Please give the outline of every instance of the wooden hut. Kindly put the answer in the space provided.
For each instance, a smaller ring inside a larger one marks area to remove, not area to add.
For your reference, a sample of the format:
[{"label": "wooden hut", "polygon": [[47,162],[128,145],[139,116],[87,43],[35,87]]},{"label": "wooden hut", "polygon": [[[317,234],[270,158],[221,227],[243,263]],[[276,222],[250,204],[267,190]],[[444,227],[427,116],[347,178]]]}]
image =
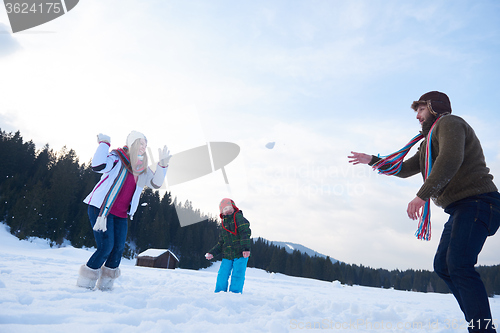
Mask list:
[{"label": "wooden hut", "polygon": [[179,260],[170,250],[166,249],[148,249],[137,256],[136,266],[151,267],[155,268],[174,269],[179,261]]}]

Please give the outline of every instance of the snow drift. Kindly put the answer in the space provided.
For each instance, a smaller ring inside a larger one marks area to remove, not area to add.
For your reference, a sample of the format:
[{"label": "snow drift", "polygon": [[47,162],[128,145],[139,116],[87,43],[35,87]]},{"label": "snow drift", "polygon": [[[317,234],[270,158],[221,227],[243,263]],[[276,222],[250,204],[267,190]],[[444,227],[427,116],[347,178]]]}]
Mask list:
[{"label": "snow drift", "polygon": [[[341,285],[338,281],[328,282],[269,273],[256,269],[248,269],[244,294],[213,293],[218,265],[199,271],[178,269],[171,270],[137,267],[134,260],[124,260],[121,265],[122,275],[115,283],[115,288],[111,292],[91,291],[75,287],[79,266],[89,258],[93,250],[77,249],[72,247],[52,248],[43,240],[20,241],[9,233],[4,225],[0,225],[0,326],[1,332],[181,332],[219,332],[223,331],[262,332],[297,332],[314,328],[338,331],[429,332],[456,332],[457,327],[466,332],[465,323],[456,302],[451,294],[420,293]],[[490,298],[494,318],[500,318],[500,298]]]}]

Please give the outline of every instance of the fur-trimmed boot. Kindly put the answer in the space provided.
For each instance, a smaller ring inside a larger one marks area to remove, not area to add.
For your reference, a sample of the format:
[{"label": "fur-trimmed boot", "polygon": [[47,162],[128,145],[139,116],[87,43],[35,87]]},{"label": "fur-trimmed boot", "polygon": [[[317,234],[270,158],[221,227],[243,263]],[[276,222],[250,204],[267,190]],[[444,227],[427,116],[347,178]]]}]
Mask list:
[{"label": "fur-trimmed boot", "polygon": [[95,286],[98,279],[100,275],[100,269],[92,269],[85,264],[80,267],[78,280],[77,281],[77,286],[84,288],[90,289],[94,289]]},{"label": "fur-trimmed boot", "polygon": [[109,268],[105,266],[102,266],[101,270],[101,274],[98,281],[97,282],[97,288],[103,291],[110,290],[113,288],[114,280],[120,276],[120,270],[118,267],[114,269]]}]

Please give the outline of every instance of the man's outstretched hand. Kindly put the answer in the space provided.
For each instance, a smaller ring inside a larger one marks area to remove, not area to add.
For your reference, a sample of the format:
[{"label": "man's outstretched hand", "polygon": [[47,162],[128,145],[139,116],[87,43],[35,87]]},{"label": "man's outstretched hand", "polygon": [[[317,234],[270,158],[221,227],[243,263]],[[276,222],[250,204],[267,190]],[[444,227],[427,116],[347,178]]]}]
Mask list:
[{"label": "man's outstretched hand", "polygon": [[362,164],[367,164],[371,161],[372,157],[372,156],[367,154],[350,151],[352,155],[348,156],[349,159],[349,163],[352,163],[353,165]]}]

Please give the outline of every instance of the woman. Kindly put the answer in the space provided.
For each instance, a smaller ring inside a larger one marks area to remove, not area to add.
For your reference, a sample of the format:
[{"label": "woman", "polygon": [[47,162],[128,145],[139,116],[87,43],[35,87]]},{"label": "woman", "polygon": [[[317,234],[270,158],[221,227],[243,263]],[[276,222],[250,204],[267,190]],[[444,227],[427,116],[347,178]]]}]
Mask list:
[{"label": "woman", "polygon": [[93,289],[97,286],[101,290],[108,290],[112,288],[115,279],[120,276],[119,266],[124,248],[127,234],[127,215],[132,219],[137,209],[141,193],[145,185],[155,190],[160,188],[164,180],[171,155],[166,146],[163,150],[159,149],[159,165],[154,173],[149,167],[146,153],[147,139],[142,133],[132,131],[127,138],[127,146],[110,151],[110,137],[99,133],[98,138],[99,145],[92,161],[92,170],[103,174],[101,179],[84,201],[88,206],[88,213],[95,237],[97,248],[86,264],[81,266],[77,283],[79,287]]}]

